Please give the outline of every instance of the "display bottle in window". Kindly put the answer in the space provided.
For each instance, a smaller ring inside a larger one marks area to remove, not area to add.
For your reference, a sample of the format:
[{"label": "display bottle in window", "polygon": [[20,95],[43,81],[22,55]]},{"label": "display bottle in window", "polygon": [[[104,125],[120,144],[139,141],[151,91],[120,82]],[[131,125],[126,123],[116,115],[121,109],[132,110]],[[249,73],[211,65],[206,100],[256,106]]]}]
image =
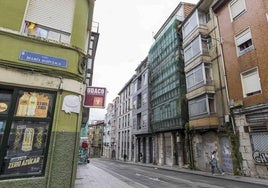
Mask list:
[{"label": "display bottle in window", "polygon": [[28,109],[29,95],[27,92],[23,92],[25,93],[20,97],[19,101],[19,105],[18,106],[16,115],[19,116],[26,116],[27,110]]},{"label": "display bottle in window", "polygon": [[33,116],[35,115],[35,111],[37,106],[37,100],[36,93],[32,93],[31,98],[30,96],[27,112],[27,116]]},{"label": "display bottle in window", "polygon": [[24,132],[24,138],[23,136],[22,146],[21,150],[27,152],[25,151],[30,151],[32,150],[34,135],[34,128],[26,128]]}]

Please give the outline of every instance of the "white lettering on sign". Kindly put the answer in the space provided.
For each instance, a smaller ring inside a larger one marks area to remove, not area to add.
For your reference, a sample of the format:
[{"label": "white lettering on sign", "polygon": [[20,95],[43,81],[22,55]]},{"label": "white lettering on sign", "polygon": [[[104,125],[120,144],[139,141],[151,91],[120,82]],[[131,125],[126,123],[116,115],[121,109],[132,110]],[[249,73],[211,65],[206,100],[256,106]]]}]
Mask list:
[{"label": "white lettering on sign", "polygon": [[105,93],[105,89],[103,88],[87,88],[87,93],[100,95],[104,95]]}]

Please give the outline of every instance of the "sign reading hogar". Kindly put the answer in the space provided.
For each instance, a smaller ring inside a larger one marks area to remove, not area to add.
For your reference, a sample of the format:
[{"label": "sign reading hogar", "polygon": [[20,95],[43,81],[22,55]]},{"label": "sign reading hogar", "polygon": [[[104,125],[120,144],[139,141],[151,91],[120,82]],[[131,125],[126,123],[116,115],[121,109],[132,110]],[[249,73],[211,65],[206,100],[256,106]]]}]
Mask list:
[{"label": "sign reading hogar", "polygon": [[98,108],[105,108],[106,89],[107,88],[97,87],[87,87],[86,90],[85,94],[84,105],[85,107]]}]

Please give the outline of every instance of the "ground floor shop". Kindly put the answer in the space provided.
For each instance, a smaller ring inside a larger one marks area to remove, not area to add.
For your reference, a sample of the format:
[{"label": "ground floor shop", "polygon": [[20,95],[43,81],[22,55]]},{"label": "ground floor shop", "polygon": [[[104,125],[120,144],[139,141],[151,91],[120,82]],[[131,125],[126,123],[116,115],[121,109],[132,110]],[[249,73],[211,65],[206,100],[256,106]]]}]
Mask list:
[{"label": "ground floor shop", "polygon": [[[17,71],[10,69],[1,70],[0,81],[0,145],[1,149],[0,160],[0,187],[72,187],[75,182],[78,152],[78,146],[80,137],[81,119],[80,109],[81,105],[79,98],[82,93],[73,86],[69,88],[67,85],[72,83],[79,85],[78,82],[66,79],[62,79],[39,74],[32,72]],[[76,108],[67,108],[71,104],[77,104]],[[59,90],[59,85],[64,83],[64,89]]]},{"label": "ground floor shop", "polygon": [[239,150],[241,154],[242,158],[242,173],[246,176],[256,177],[261,178],[268,178],[268,117],[268,104],[261,104],[245,108],[235,109],[233,111],[235,119],[236,126],[239,132],[240,147]]},{"label": "ground floor shop", "polygon": [[210,171],[211,169],[209,162],[211,155],[213,151],[217,151],[216,156],[223,171],[226,172],[232,173],[233,172],[232,151],[230,143],[230,139],[228,135],[211,130],[206,132],[200,131],[195,131],[192,138],[192,145],[193,159],[194,167],[197,169],[204,171]]}]

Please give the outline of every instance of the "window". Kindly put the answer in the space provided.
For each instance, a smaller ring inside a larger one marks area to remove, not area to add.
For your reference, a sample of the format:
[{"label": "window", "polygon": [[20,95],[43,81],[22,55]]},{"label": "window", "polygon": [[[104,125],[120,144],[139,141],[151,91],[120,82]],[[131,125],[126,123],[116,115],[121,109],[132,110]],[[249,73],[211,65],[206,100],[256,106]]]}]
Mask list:
[{"label": "window", "polygon": [[[52,40],[65,43],[70,43],[70,36],[72,29],[74,12],[75,2],[74,0],[65,1],[65,0],[50,1],[36,0],[30,0],[27,10],[25,18],[25,24],[24,31],[26,34],[34,36]],[[64,3],[64,9],[61,8]]]},{"label": "window", "polygon": [[253,95],[260,93],[261,93],[261,88],[259,75],[257,67],[253,69],[248,71],[241,74],[241,78],[242,82],[244,97],[245,97]]},{"label": "window", "polygon": [[196,10],[195,12],[184,25],[183,28],[183,39],[185,39],[198,25],[198,16],[197,18],[198,13]]},{"label": "window", "polygon": [[55,93],[33,90],[25,90],[16,88],[14,89],[1,89],[0,92],[0,143],[1,148],[0,161],[1,171],[0,176],[10,177],[31,176],[39,176],[44,174],[46,157],[48,150],[48,139],[51,129],[52,119],[54,107]]},{"label": "window", "polygon": [[243,31],[243,32],[239,34],[235,37],[237,52],[238,56],[240,56],[248,52],[249,51],[250,51],[254,48],[253,45],[252,40],[251,33],[249,28],[247,28],[247,29]]},{"label": "window", "polygon": [[148,80],[148,75],[146,71],[143,75],[143,84],[145,87],[148,83],[147,84]]},{"label": "window", "polygon": [[186,48],[185,47],[184,54],[186,65],[188,61],[189,63],[189,59],[190,60],[194,57],[201,53],[200,40],[200,38],[199,37],[195,38]]},{"label": "window", "polygon": [[147,98],[147,93],[143,93],[142,96],[142,103],[144,106],[147,102],[148,96]]},{"label": "window", "polygon": [[140,75],[137,80],[137,90],[141,89],[142,83],[142,77]]},{"label": "window", "polygon": [[142,116],[141,118],[141,113],[138,113],[137,116],[137,128],[138,130],[141,129],[141,125],[142,121],[141,123],[142,119],[141,121]]},{"label": "window", "polygon": [[206,95],[190,100],[189,101],[189,113],[190,117],[192,117],[200,115],[208,115],[212,113],[215,113],[215,104],[214,95],[210,94],[206,94]]},{"label": "window", "polygon": [[142,96],[143,95],[139,94],[137,96],[137,109],[141,108],[142,104]]},{"label": "window", "polygon": [[209,13],[208,11],[205,15],[206,21],[207,24],[211,19],[210,11]]},{"label": "window", "polygon": [[147,127],[147,115],[145,115],[147,114],[143,115],[142,122],[142,127]]},{"label": "window", "polygon": [[[212,80],[212,78],[211,65],[208,63],[202,63],[202,64],[192,70],[188,73],[186,75],[187,90],[188,92],[196,88],[205,84],[211,84]],[[205,71],[205,75],[204,73]]]},{"label": "window", "polygon": [[246,7],[245,0],[233,0],[231,3],[230,1],[229,8],[231,16],[232,21],[233,20],[237,19],[240,15],[246,11]]}]

